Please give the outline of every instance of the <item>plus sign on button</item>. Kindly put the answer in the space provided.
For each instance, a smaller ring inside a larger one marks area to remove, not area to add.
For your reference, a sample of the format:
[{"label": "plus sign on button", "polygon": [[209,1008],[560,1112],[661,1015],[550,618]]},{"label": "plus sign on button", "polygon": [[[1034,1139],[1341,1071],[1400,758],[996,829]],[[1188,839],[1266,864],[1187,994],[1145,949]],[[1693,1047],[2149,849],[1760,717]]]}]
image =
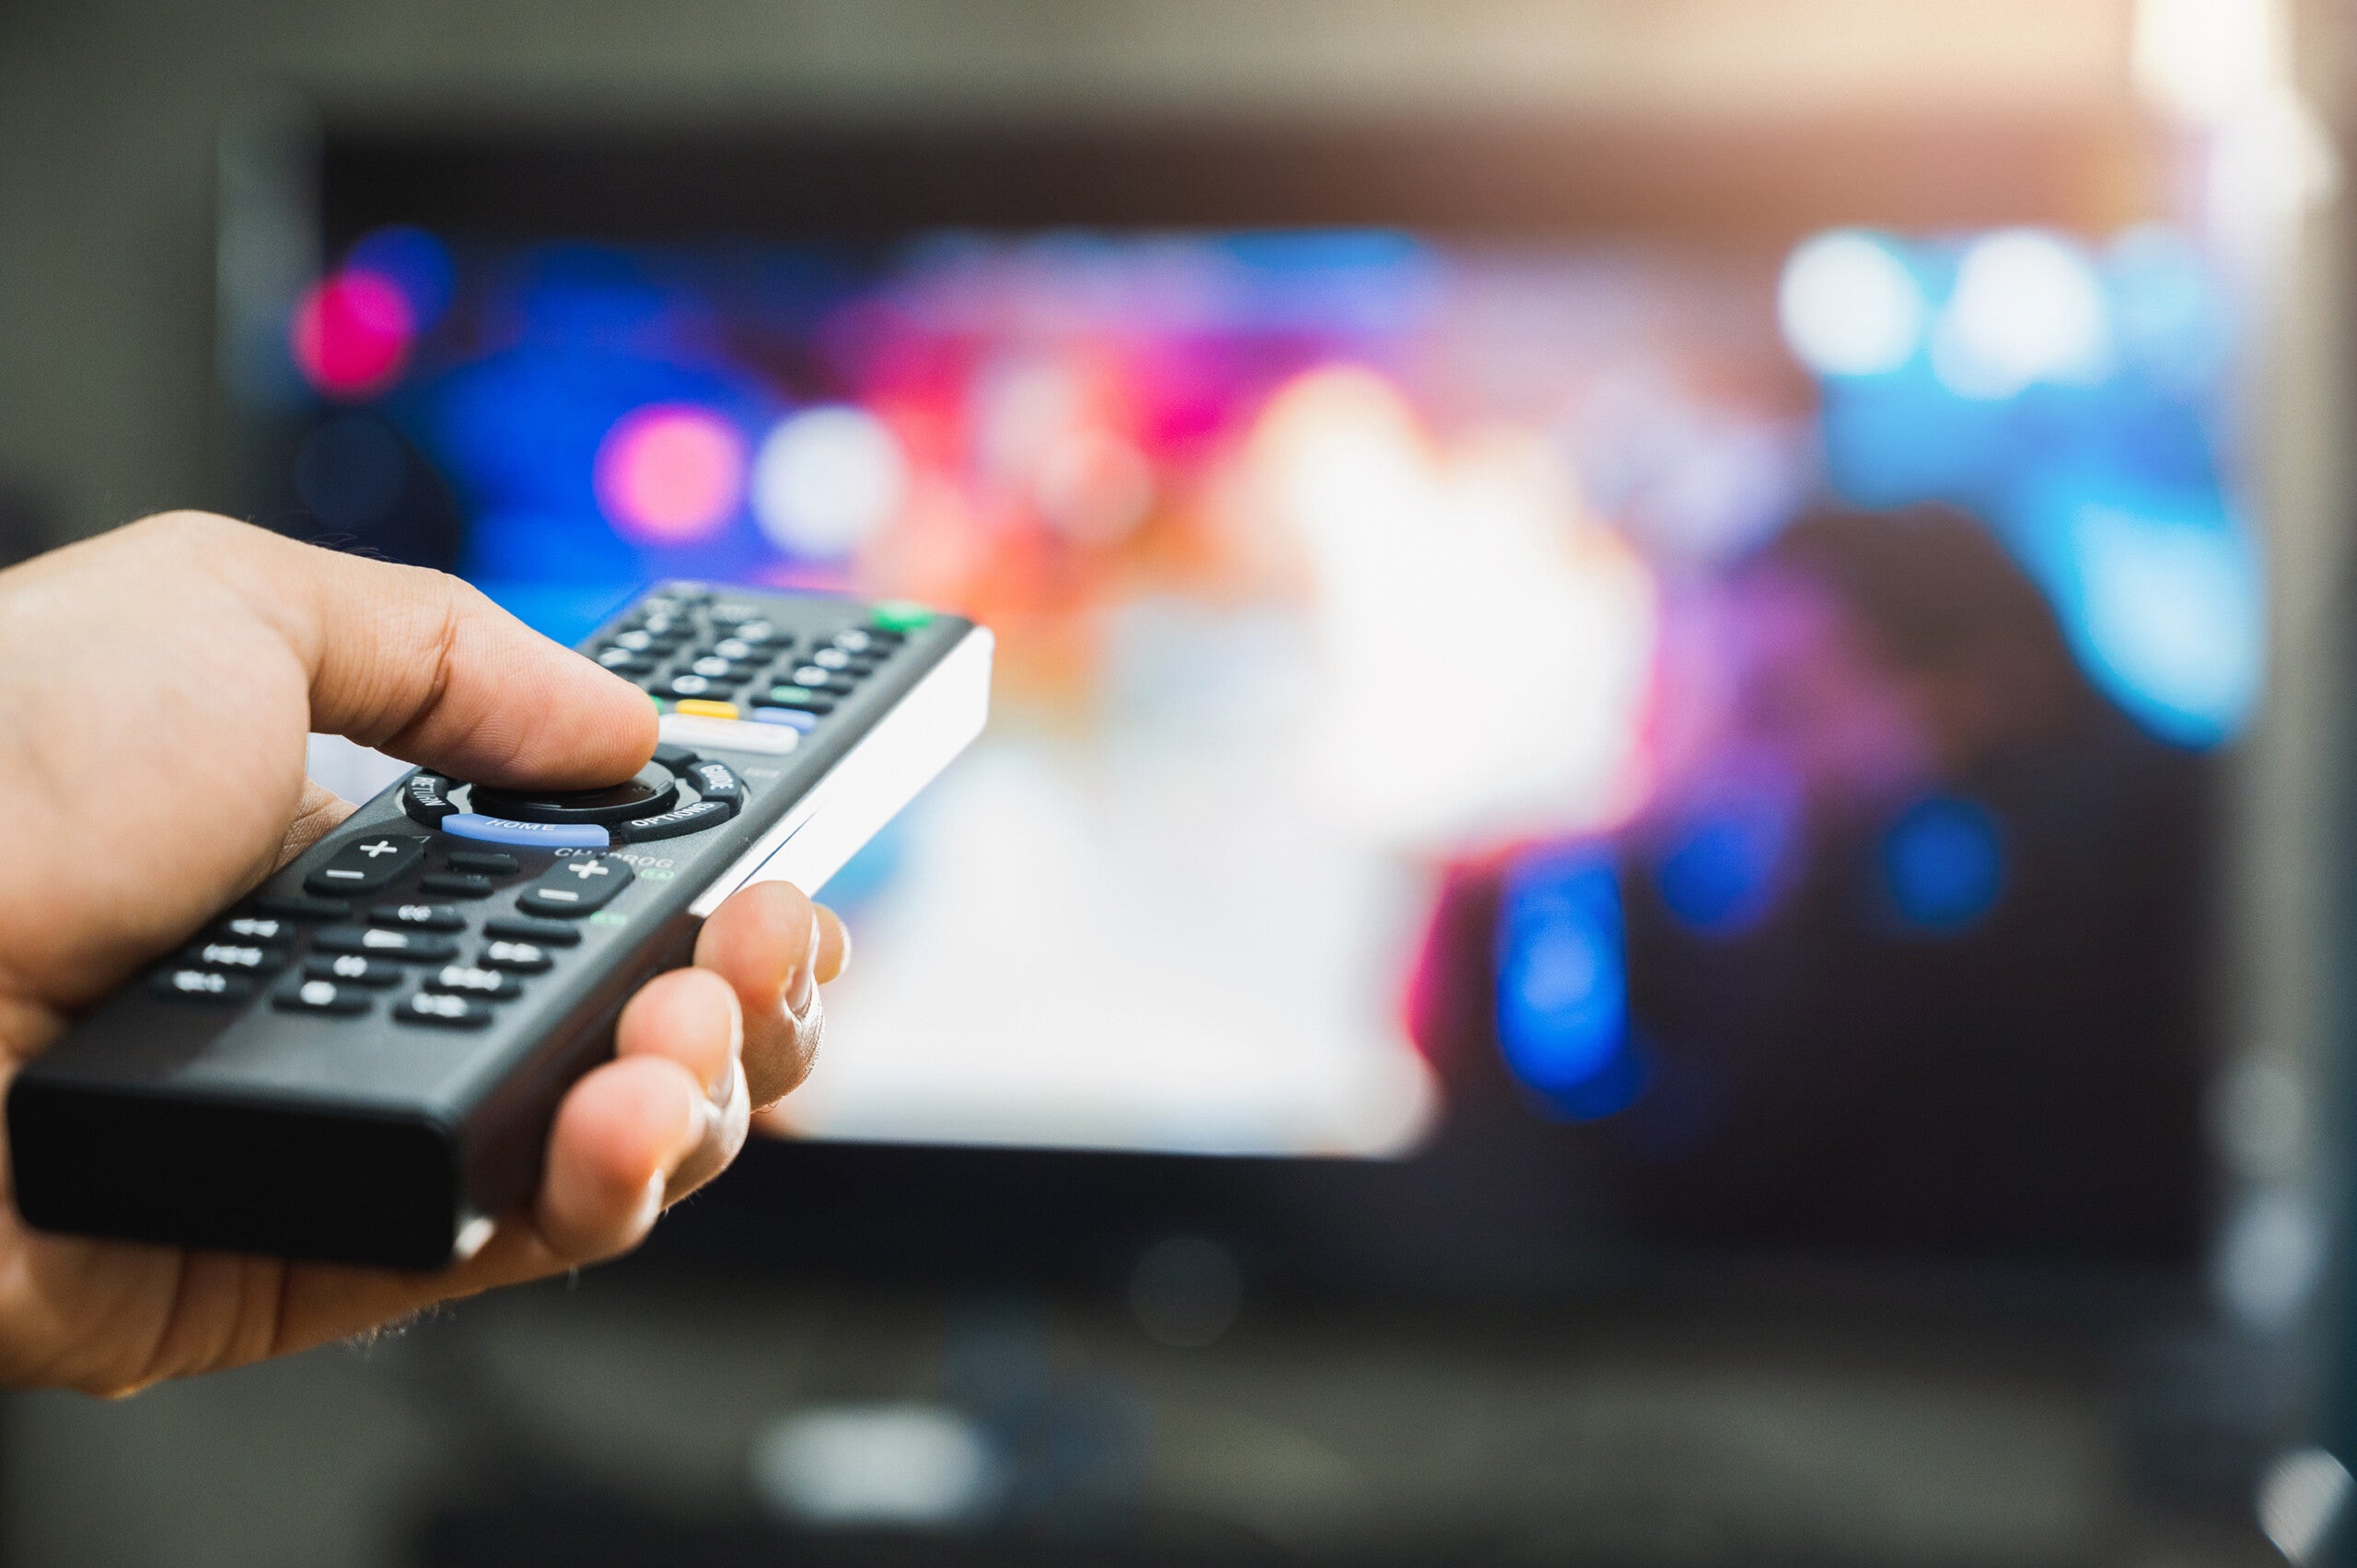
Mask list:
[{"label": "plus sign on button", "polygon": [[343,897],[379,890],[412,868],[421,858],[425,841],[414,836],[377,831],[363,834],[345,842],[328,860],[308,875],[304,885],[309,892],[322,896]]},{"label": "plus sign on button", "polygon": [[517,898],[517,910],[529,916],[577,918],[603,907],[633,879],[633,874],[628,865],[613,856],[584,856],[564,860],[552,866]]}]

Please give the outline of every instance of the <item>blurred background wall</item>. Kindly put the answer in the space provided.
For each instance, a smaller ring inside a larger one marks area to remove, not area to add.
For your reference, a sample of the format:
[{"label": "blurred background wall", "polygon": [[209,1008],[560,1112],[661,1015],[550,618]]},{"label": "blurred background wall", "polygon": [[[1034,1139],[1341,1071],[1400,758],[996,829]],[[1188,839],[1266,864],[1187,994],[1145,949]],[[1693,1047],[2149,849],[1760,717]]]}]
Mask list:
[{"label": "blurred background wall", "polygon": [[2099,113],[2129,104],[2128,0],[2011,0],[1935,8],[1843,0],[1484,0],[1447,5],[1401,0],[691,0],[658,7],[558,0],[316,6],[265,0],[211,5],[9,0],[0,6],[0,482],[41,509],[43,538],[74,536],[168,505],[235,504],[215,456],[210,363],[213,162],[220,127],[288,89],[339,106],[545,117],[729,114],[979,115],[1225,110],[1266,113],[1543,109],[1651,116],[1783,119],[1843,111]]}]

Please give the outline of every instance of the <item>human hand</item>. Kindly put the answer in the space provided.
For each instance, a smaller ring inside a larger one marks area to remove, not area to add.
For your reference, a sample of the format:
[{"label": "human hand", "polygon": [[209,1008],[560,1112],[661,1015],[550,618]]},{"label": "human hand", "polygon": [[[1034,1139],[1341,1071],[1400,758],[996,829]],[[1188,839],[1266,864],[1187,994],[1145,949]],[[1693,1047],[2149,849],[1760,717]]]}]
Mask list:
[{"label": "human hand", "polygon": [[[527,629],[455,578],[325,552],[220,517],[178,513],[151,518],[0,574],[0,805],[10,823],[11,862],[0,880],[0,1086],[85,1009],[329,830],[354,808],[304,776],[307,735],[331,731],[463,778],[522,786],[587,788],[626,777],[647,761],[657,738],[655,711],[637,689]],[[717,1174],[742,1146],[751,1112],[783,1097],[807,1072],[822,1024],[816,987],[840,971],[848,949],[841,923],[788,886],[770,882],[741,890],[705,922],[691,967],[656,977],[628,1004],[617,1025],[617,1056],[576,1083],[555,1115],[540,1189],[468,1262],[434,1273],[405,1273],[43,1235],[0,1213],[0,1380],[116,1393],[344,1338],[441,1300],[570,1269],[635,1246],[665,1205]]]}]

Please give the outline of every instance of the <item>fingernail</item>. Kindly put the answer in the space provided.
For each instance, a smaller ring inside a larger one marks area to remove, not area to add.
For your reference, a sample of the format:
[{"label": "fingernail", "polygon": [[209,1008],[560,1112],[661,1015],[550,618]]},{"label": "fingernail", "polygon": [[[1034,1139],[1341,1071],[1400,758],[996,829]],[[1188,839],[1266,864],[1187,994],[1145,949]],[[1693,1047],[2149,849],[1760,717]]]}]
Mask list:
[{"label": "fingernail", "polygon": [[785,1004],[791,1014],[798,1019],[806,1014],[814,997],[817,982],[815,973],[819,944],[819,927],[815,917],[811,923],[806,950],[795,966],[787,989]]},{"label": "fingernail", "polygon": [[814,997],[816,986],[814,959],[807,957],[795,966],[786,993],[785,1005],[789,1012],[798,1019],[806,1014]]}]

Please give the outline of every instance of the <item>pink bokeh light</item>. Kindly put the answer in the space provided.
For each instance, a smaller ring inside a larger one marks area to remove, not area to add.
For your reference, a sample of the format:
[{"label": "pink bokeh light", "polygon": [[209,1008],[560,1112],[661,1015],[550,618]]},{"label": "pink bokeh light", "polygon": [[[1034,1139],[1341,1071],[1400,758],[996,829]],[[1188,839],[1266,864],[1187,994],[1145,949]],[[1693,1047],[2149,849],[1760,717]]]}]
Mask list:
[{"label": "pink bokeh light", "polygon": [[416,325],[406,296],[393,280],[364,269],[346,269],[311,286],[299,300],[291,322],[290,343],[295,362],[308,381],[323,395],[345,401],[363,399],[382,391],[400,377],[414,340]]},{"label": "pink bokeh light", "polygon": [[745,439],[731,423],[711,410],[690,404],[655,404],[634,410],[617,422],[601,443],[595,460],[594,487],[603,515],[624,535],[651,543],[676,544],[704,539],[726,526],[743,502],[749,455]]}]

